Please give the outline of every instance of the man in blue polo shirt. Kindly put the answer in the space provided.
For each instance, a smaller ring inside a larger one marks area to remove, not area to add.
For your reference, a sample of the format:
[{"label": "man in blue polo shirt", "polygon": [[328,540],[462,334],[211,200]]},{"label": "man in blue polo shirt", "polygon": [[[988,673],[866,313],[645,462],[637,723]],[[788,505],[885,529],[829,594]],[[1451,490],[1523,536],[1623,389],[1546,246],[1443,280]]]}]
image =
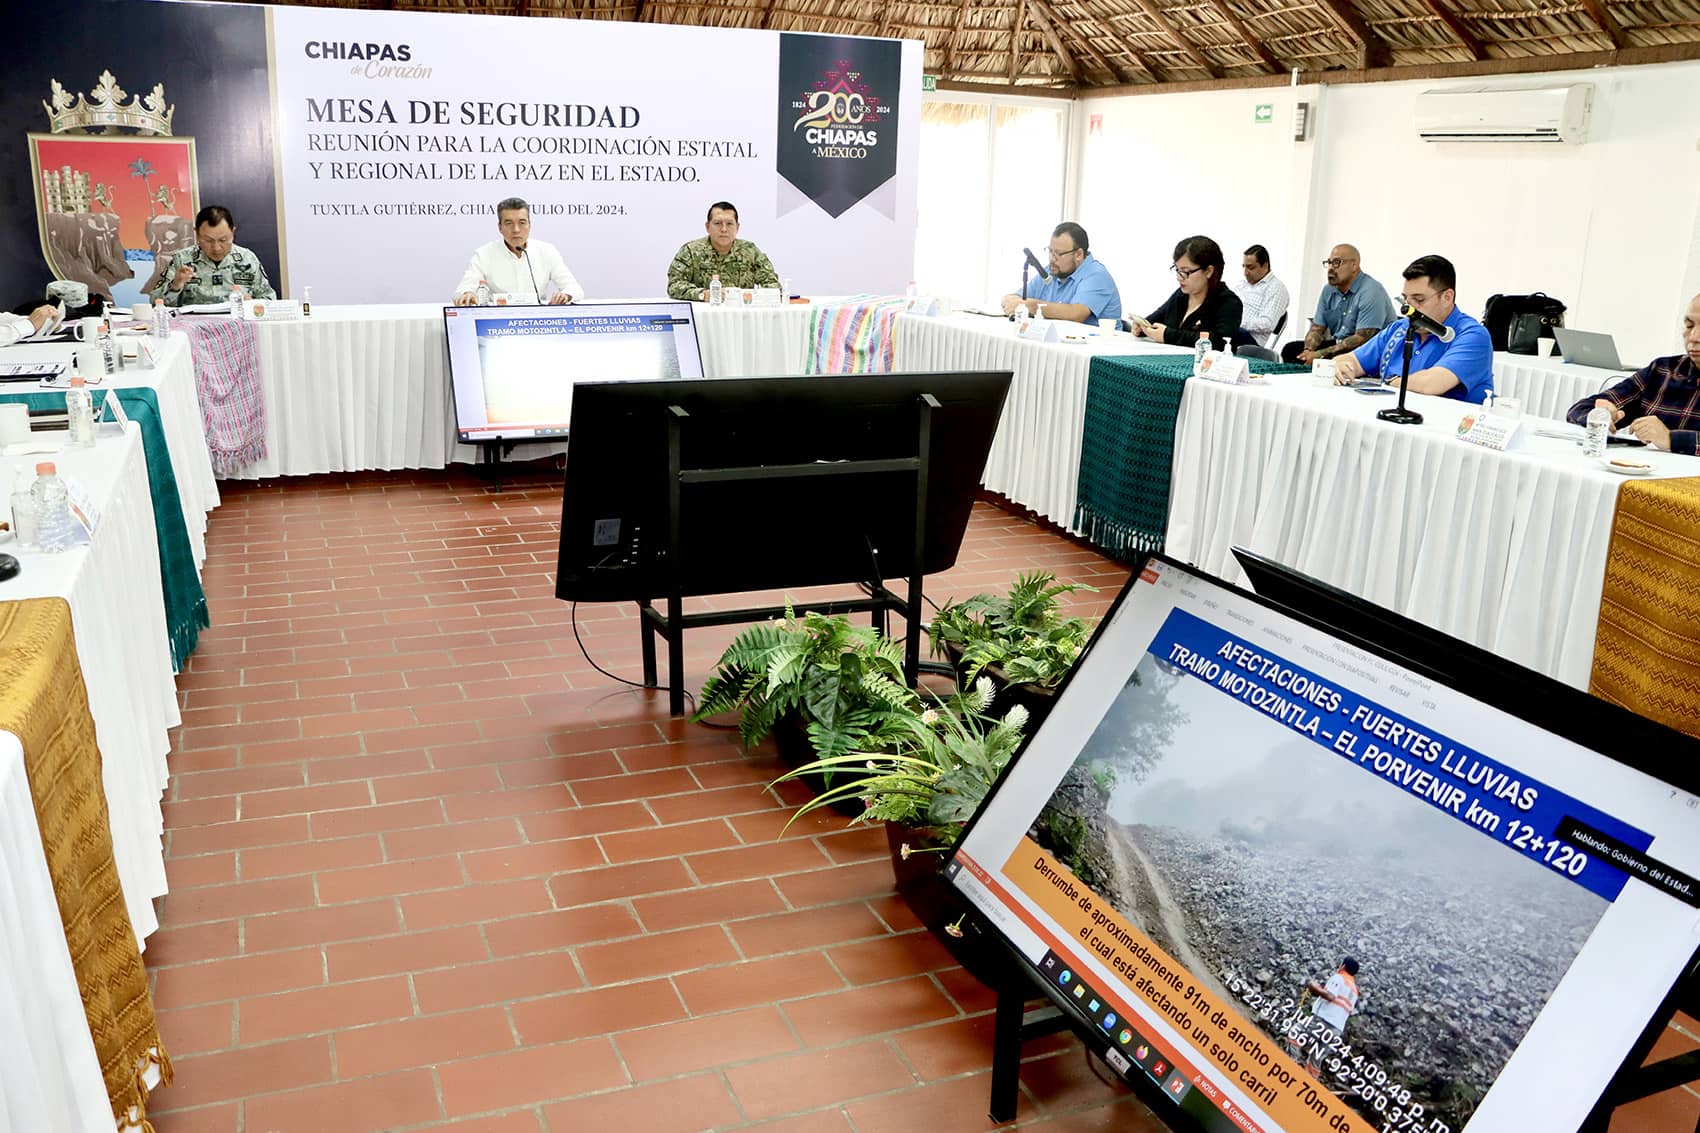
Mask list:
[{"label": "man in blue polo shirt", "polygon": [[1360,268],[1360,254],[1352,244],[1341,244],[1333,247],[1325,263],[1327,282],[1320,295],[1309,328],[1302,342],[1290,342],[1282,350],[1283,361],[1308,365],[1318,358],[1333,358],[1353,351],[1393,321],[1393,309],[1385,288]]},{"label": "man in blue polo shirt", "polygon": [[[1425,329],[1417,329],[1407,385],[1409,392],[1445,396],[1480,404],[1492,389],[1492,345],[1489,333],[1481,323],[1456,307],[1455,268],[1449,260],[1435,254],[1417,258],[1403,272],[1403,299],[1406,306],[1453,330],[1452,341],[1445,342]],[[1399,318],[1367,343],[1336,360],[1336,382],[1347,385],[1361,376],[1380,377],[1385,384],[1399,384],[1404,343],[1412,328],[1409,318]]]},{"label": "man in blue polo shirt", "polygon": [[[1049,248],[1050,278],[1030,288],[1026,305],[1031,312],[1043,302],[1045,317],[1084,323],[1101,319],[1120,319],[1122,308],[1119,292],[1107,269],[1091,255],[1086,231],[1074,222],[1063,222],[1054,229]],[[1005,315],[1013,314],[1024,301],[1013,293],[1003,297],[1002,305]]]}]

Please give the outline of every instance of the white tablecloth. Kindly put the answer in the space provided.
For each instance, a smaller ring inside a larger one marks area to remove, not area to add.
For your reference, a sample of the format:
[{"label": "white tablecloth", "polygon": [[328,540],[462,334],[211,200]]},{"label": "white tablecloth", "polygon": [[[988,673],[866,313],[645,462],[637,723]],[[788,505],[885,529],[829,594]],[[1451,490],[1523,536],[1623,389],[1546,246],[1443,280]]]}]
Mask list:
[{"label": "white tablecloth", "polygon": [[[483,447],[456,443],[454,411],[449,387],[442,305],[431,304],[315,307],[311,319],[256,325],[262,390],[265,398],[267,457],[239,474],[248,479],[374,469],[433,468],[482,460]],[[715,308],[696,303],[694,312],[705,373],[709,377],[774,375],[805,372],[810,305],[800,304],[769,308]],[[523,459],[564,451],[564,444],[526,444],[517,451]]]},{"label": "white tablecloth", "polygon": [[1625,375],[1626,371],[1603,369],[1572,364],[1560,358],[1540,357],[1496,352],[1493,357],[1494,386],[1497,396],[1521,398],[1524,415],[1562,419],[1569,407],[1585,396],[1596,393]]},{"label": "white tablecloth", "polygon": [[21,573],[0,584],[0,600],[57,596],[67,598],[100,751],[117,868],[131,922],[140,941],[158,928],[152,900],[168,891],[163,861],[161,799],[168,780],[169,729],[180,723],[165,619],[156,533],[139,428],[133,423],[122,436],[107,425],[94,449],[67,449],[49,456],[0,457],[0,483],[11,484],[18,463],[51,460],[82,484],[99,509],[100,519],[91,544],[55,554],[24,550],[9,542],[3,548],[20,559]]},{"label": "white tablecloth", "polygon": [[114,1126],[101,1071],[83,1007],[42,846],[19,741],[11,732],[0,731],[0,1049],[5,1052],[5,1072],[0,1074],[0,1129],[108,1133]]},{"label": "white tablecloth", "polygon": [[[149,347],[156,351],[157,366],[152,370],[131,366],[106,378],[101,384],[90,388],[99,411],[108,388],[149,387],[155,391],[173,471],[197,570],[204,564],[207,516],[220,502],[207,444],[187,336],[178,334],[165,341],[148,340]],[[9,362],[48,359],[70,363],[73,347],[68,344],[17,344],[0,351],[0,359]],[[6,393],[38,388],[34,386],[10,386]]]},{"label": "white tablecloth", "polygon": [[[1574,686],[1587,687],[1606,559],[1621,477],[1582,457],[1576,444],[1535,436],[1527,453],[1494,453],[1456,440],[1456,423],[1469,407],[1451,399],[1417,396],[1409,400],[1426,417],[1422,426],[1393,426],[1374,417],[1392,399],[1312,387],[1306,375],[1288,375],[1254,388],[1189,381],[1177,423],[1167,552],[1232,582],[1241,577],[1230,547],[1240,545]],[[1661,476],[1700,474],[1700,460],[1663,453],[1645,453]]]},{"label": "white tablecloth", "polygon": [[1017,339],[1013,324],[1003,319],[963,314],[942,319],[903,315],[896,319],[894,371],[1010,369],[1014,375],[981,483],[1067,530],[1073,530],[1077,486],[1089,370],[1092,357],[1098,354],[1189,353],[1185,348],[1168,346],[1122,334],[1093,338],[1083,343],[1041,343]]}]

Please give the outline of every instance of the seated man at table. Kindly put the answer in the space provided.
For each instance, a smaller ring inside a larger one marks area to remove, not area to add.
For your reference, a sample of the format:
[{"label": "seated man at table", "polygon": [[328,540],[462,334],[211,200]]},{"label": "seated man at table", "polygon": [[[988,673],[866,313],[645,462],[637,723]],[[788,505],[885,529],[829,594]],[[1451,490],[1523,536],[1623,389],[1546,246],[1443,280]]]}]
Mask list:
[{"label": "seated man at table", "polygon": [[1134,332],[1173,346],[1194,347],[1202,334],[1208,336],[1212,347],[1227,349],[1242,323],[1243,307],[1240,299],[1224,280],[1225,260],[1220,246],[1210,237],[1196,235],[1182,239],[1173,250],[1173,270],[1179,284],[1169,298],[1143,322],[1136,322]]},{"label": "seated man at table", "polygon": [[251,299],[273,299],[277,297],[257,256],[252,251],[234,243],[235,224],[229,209],[210,204],[202,209],[195,216],[196,247],[182,249],[173,255],[163,269],[150,296],[172,307],[229,302],[233,289],[240,288],[245,297]]},{"label": "seated man at table", "polygon": [[476,290],[480,282],[484,282],[493,296],[502,295],[537,303],[566,304],[584,298],[584,291],[553,244],[530,238],[531,222],[528,203],[523,199],[512,196],[497,203],[498,229],[502,238],[479,247],[472,255],[455,292],[454,303],[460,306],[474,305],[477,301]]},{"label": "seated man at table", "polygon": [[[1122,310],[1119,290],[1106,268],[1090,254],[1088,236],[1084,228],[1073,222],[1063,222],[1054,229],[1049,248],[1049,278],[1031,287],[1025,304],[1031,313],[1043,302],[1045,317],[1084,323],[1104,319],[1120,320]],[[1002,308],[1006,315],[1013,315],[1024,300],[1012,293],[1003,297]]]},{"label": "seated man at table", "polygon": [[1258,345],[1268,348],[1275,346],[1275,329],[1287,312],[1290,304],[1289,294],[1285,286],[1272,272],[1267,249],[1262,244],[1254,244],[1246,249],[1242,257],[1243,285],[1231,285],[1243,304],[1241,327]]},{"label": "seated man at table", "polygon": [[1392,306],[1384,286],[1360,270],[1359,250],[1348,244],[1334,246],[1325,262],[1328,284],[1320,294],[1311,325],[1302,343],[1289,343],[1282,351],[1282,361],[1308,364],[1319,358],[1332,358],[1352,351],[1377,334],[1393,320]]},{"label": "seated man at table", "polygon": [[[1403,367],[1403,347],[1415,324],[1416,339],[1406,385],[1409,392],[1444,396],[1481,404],[1492,388],[1492,347],[1490,334],[1479,321],[1457,308],[1455,269],[1450,261],[1438,255],[1424,255],[1403,270],[1405,314],[1352,353],[1337,356],[1336,383],[1349,384],[1364,376],[1378,377],[1388,384],[1398,385]],[[1443,325],[1453,332],[1449,343],[1409,316],[1413,311],[1435,324]]]},{"label": "seated man at table", "polygon": [[1584,424],[1588,413],[1598,405],[1611,411],[1613,432],[1621,429],[1658,449],[1695,456],[1700,435],[1700,295],[1696,295],[1688,306],[1683,319],[1684,354],[1658,358],[1597,396],[1584,397],[1568,410],[1567,419],[1576,425]]},{"label": "seated man at table", "polygon": [[725,288],[780,287],[780,280],[769,258],[752,242],[737,239],[740,223],[736,207],[728,201],[718,201],[709,207],[705,228],[707,236],[686,242],[677,252],[668,269],[667,294],[674,299],[707,301],[710,282],[717,275]]},{"label": "seated man at table", "polygon": [[10,345],[39,331],[56,313],[56,306],[44,304],[36,307],[26,316],[9,313],[0,313],[0,346]]}]

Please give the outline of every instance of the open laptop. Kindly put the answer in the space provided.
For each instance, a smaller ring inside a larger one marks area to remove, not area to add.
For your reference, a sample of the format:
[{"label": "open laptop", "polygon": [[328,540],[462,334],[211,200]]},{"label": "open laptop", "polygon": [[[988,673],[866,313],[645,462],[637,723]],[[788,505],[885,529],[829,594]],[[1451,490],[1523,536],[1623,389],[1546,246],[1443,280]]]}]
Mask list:
[{"label": "open laptop", "polygon": [[1567,362],[1605,369],[1624,370],[1633,369],[1620,360],[1612,336],[1607,333],[1592,332],[1555,327],[1553,333],[1559,349]]}]

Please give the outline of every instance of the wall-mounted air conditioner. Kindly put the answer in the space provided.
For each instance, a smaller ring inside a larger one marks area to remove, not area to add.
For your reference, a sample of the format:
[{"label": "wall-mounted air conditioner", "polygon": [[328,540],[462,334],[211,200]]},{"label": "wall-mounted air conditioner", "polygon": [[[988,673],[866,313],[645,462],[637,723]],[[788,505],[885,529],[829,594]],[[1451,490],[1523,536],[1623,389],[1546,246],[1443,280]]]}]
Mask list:
[{"label": "wall-mounted air conditioner", "polygon": [[1425,91],[1416,96],[1415,117],[1419,137],[1429,142],[1540,142],[1580,144],[1586,140],[1594,86],[1584,83],[1558,87],[1514,89],[1464,88]]}]

